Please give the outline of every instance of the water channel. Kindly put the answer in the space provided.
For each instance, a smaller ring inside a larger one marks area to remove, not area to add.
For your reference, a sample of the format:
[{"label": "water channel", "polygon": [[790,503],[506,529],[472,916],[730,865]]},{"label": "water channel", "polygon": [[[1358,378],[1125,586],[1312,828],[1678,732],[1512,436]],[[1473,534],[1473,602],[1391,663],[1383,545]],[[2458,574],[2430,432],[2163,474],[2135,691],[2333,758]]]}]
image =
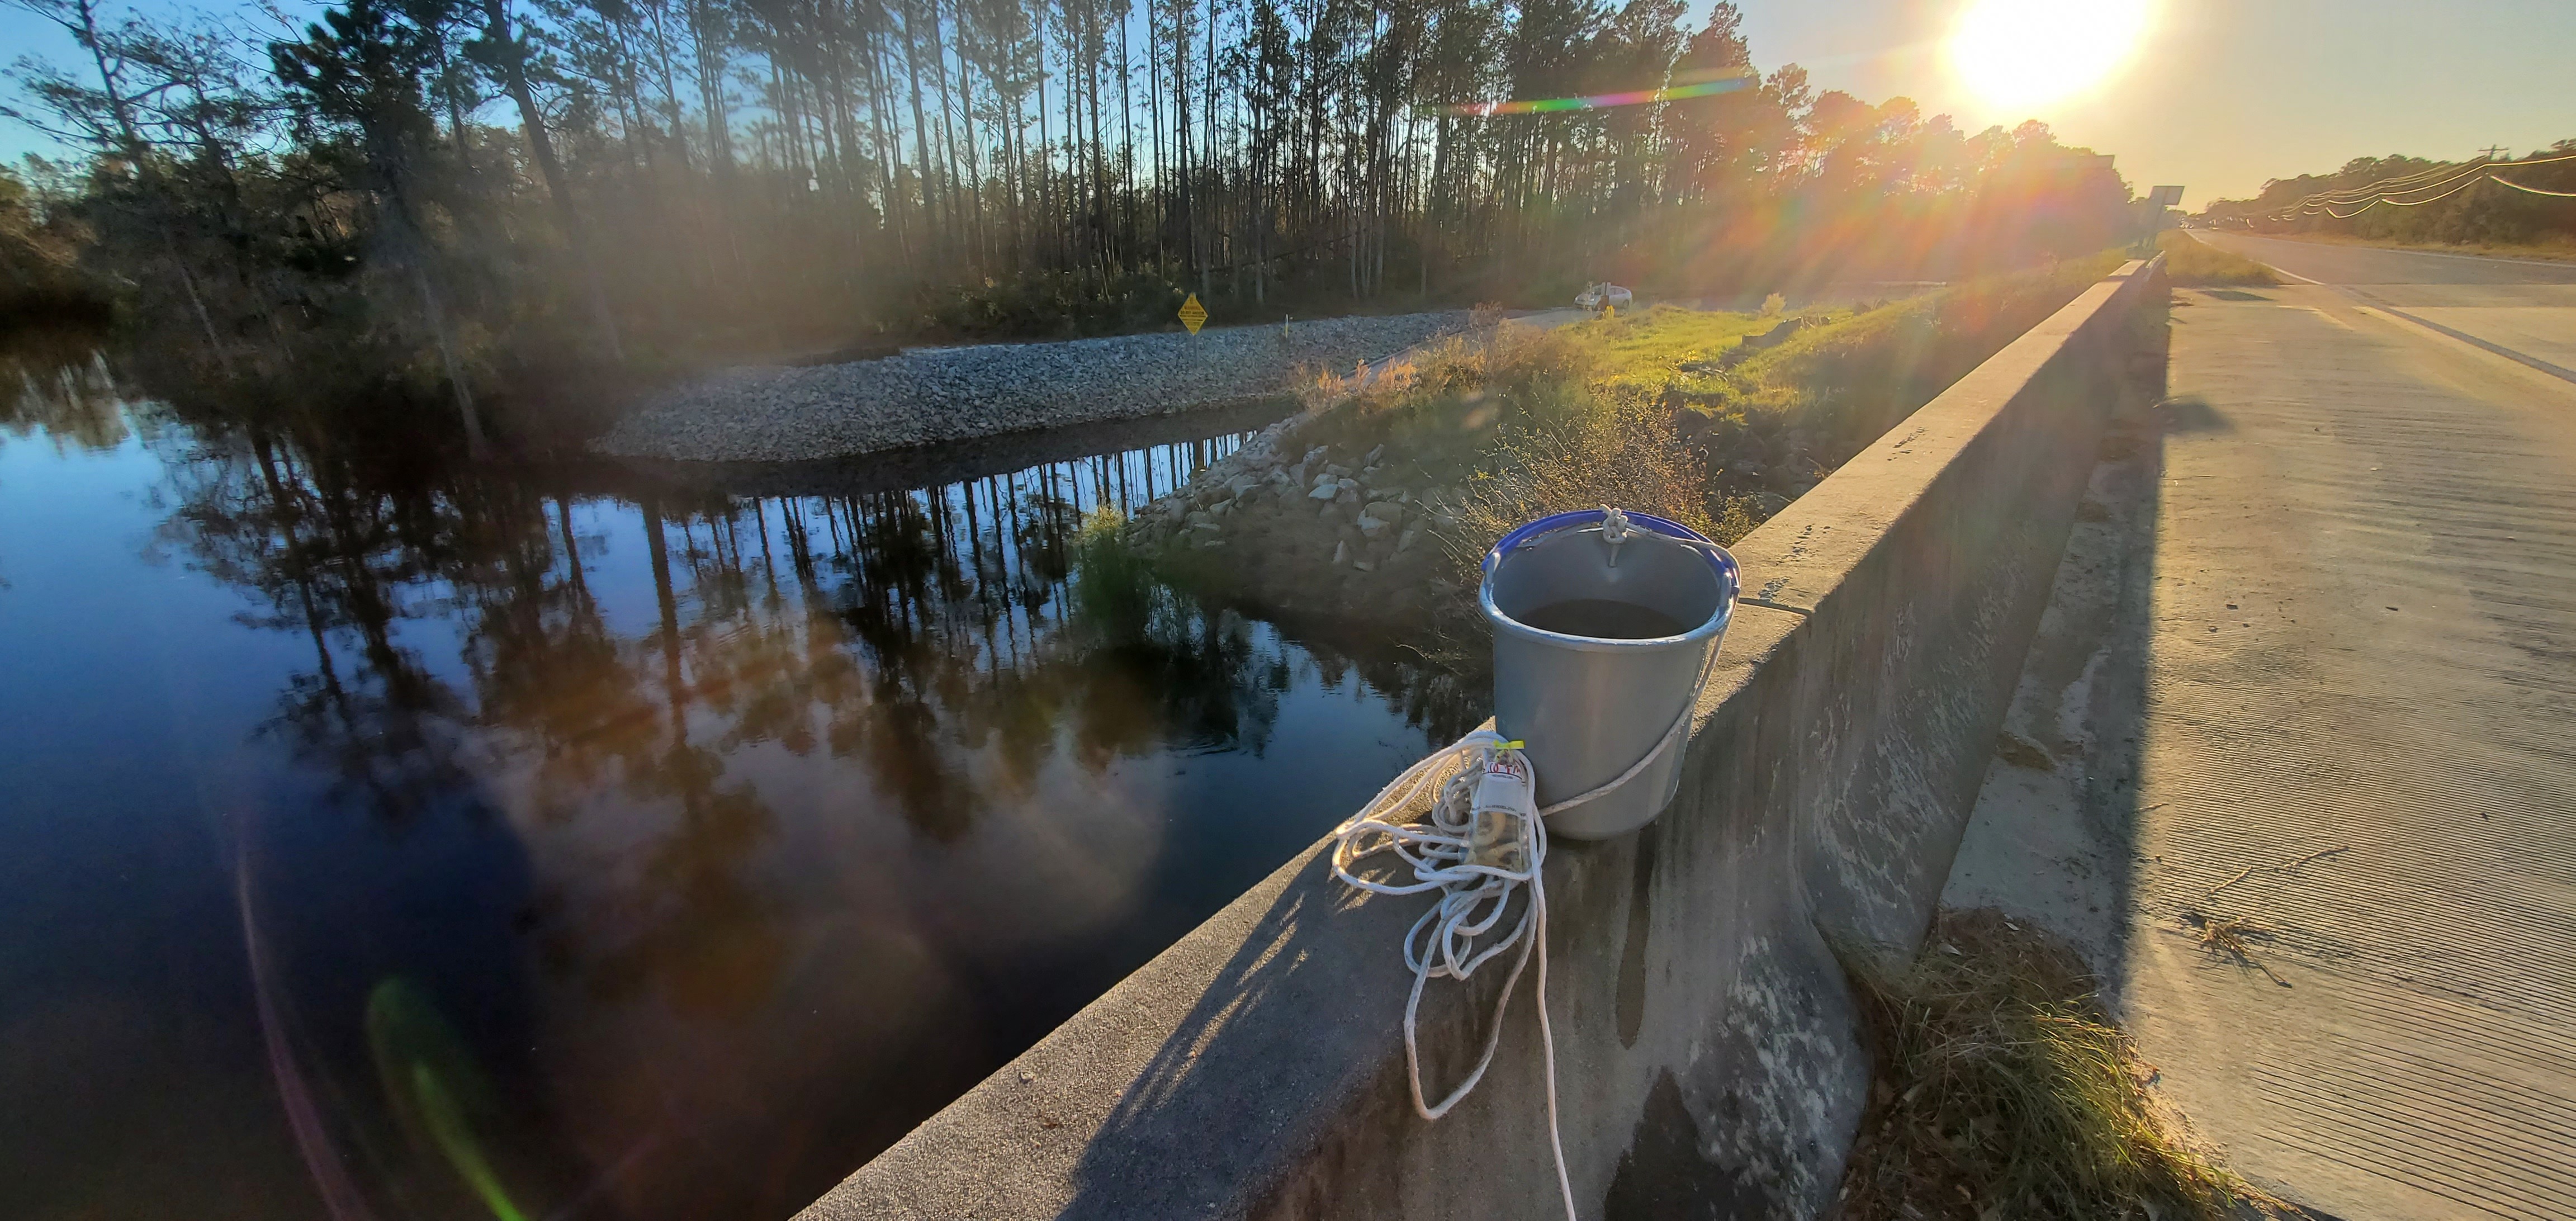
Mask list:
[{"label": "water channel", "polygon": [[1322,641],[1167,588],[1083,540],[1088,514],[1139,503],[1237,443],[1257,420],[1235,413],[819,466],[697,474],[455,463],[430,447],[348,443],[204,421],[127,396],[103,363],[26,380],[0,420],[0,1076],[0,1215],[309,1218],[784,1218],[1325,831],[1406,763],[1480,719],[1482,694],[1383,647]]}]

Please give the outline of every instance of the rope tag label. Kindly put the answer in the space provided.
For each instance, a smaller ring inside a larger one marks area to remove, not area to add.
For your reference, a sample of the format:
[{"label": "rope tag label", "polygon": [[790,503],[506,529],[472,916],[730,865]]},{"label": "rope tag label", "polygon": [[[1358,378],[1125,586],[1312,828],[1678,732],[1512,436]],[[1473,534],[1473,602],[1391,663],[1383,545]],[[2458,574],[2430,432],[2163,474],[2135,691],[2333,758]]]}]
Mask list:
[{"label": "rope tag label", "polygon": [[1497,751],[1488,757],[1471,803],[1473,821],[1470,832],[1471,862],[1517,872],[1524,868],[1515,818],[1534,817],[1532,783],[1527,764],[1518,751]]},{"label": "rope tag label", "polygon": [[1473,803],[1475,809],[1503,808],[1517,810],[1526,810],[1530,802],[1530,777],[1526,762],[1518,752],[1497,751],[1488,757]]}]

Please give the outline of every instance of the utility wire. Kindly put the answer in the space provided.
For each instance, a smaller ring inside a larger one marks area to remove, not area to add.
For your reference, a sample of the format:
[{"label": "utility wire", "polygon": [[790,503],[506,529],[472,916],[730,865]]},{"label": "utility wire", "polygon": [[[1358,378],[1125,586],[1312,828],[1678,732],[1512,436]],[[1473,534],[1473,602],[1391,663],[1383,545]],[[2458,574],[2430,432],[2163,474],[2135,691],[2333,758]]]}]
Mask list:
[{"label": "utility wire", "polygon": [[[2379,181],[2366,187],[2312,194],[2291,207],[2271,215],[2272,220],[2289,220],[2296,217],[2322,214],[2337,219],[2349,219],[2377,206],[2412,207],[2438,201],[2489,178],[2530,194],[2576,198],[2576,193],[2546,191],[2494,178],[2495,170],[2576,161],[2576,153],[2562,156],[2515,161],[2478,161],[2463,167],[2446,166]],[[2443,189],[2451,188],[2420,199],[2400,199],[2395,197]],[[2349,211],[2337,211],[2338,205],[2361,204]]]},{"label": "utility wire", "polygon": [[2325,209],[2326,214],[2336,219],[2349,219],[2378,206],[2406,207],[2421,206],[2459,193],[2488,179],[2473,178],[2435,196],[2417,200],[2403,201],[2387,198],[2376,199],[2350,212],[2335,212],[2330,208]]},{"label": "utility wire", "polygon": [[2576,198],[2576,192],[2544,190],[2527,186],[2497,177],[2491,177],[2489,180],[2512,189],[2535,195],[2562,198]]},{"label": "utility wire", "polygon": [[2363,203],[2367,206],[2389,197],[2439,189],[2484,171],[2487,165],[2480,163],[2454,173],[2446,168],[2443,172],[2451,176],[2414,186],[2380,189],[2383,184],[2361,190],[2339,193],[2335,196],[2310,196],[2296,209],[2300,215],[2312,215],[2322,211],[2330,214],[2333,207],[2343,204]]},{"label": "utility wire", "polygon": [[[2306,197],[2306,201],[2343,203],[2356,202],[2373,194],[2386,193],[2404,193],[2418,188],[2418,180],[2435,179],[2454,173],[2455,167],[2446,164],[2412,174],[2385,179],[2360,187],[2316,193]],[[2472,171],[2487,162],[2471,163]]]},{"label": "utility wire", "polygon": [[2303,212],[2340,204],[2360,203],[2390,196],[2411,194],[2437,189],[2481,172],[2486,168],[2482,162],[2454,173],[2438,180],[2405,187],[2388,187],[2383,184],[2357,191],[2338,193],[2351,198],[2341,198],[2333,196],[2310,196],[2315,208],[2304,206],[2310,201],[2303,201]]}]

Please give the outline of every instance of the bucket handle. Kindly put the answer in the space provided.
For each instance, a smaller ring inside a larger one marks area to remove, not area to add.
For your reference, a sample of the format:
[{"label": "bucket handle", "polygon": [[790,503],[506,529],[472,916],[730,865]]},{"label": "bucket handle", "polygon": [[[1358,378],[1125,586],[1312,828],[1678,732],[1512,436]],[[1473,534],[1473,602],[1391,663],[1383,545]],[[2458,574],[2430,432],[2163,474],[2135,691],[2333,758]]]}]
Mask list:
[{"label": "bucket handle", "polygon": [[[1651,532],[1700,551],[1716,573],[1722,585],[1724,601],[1731,603],[1740,595],[1740,572],[1733,557],[1706,537],[1676,521],[1640,512],[1626,511],[1622,514],[1631,529]],[[1610,517],[1611,509],[1599,508],[1564,512],[1538,518],[1507,533],[1488,552],[1481,562],[1481,572],[1490,577],[1509,553],[1559,533],[1598,525]]]}]

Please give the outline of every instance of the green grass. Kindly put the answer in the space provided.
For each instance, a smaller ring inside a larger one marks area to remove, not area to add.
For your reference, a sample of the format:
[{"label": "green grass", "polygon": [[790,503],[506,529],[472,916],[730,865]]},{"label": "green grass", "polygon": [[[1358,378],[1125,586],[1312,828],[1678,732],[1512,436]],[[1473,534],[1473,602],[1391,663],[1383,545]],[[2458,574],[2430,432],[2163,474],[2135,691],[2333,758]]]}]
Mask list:
[{"label": "green grass", "polygon": [[2143,1219],[2170,1221],[2294,1215],[2228,1171],[2149,1090],[2152,1073],[2100,1003],[2097,982],[2070,946],[1991,910],[1941,913],[1913,961],[1890,968],[1864,953],[1845,957],[1868,1026],[1877,1078],[1846,1169],[1839,1214],[1851,1221],[1985,1221],[1990,1218]]},{"label": "green grass", "polygon": [[1703,468],[1672,427],[1670,412],[1657,409],[1654,371],[1670,344],[1639,344],[1625,320],[1595,321],[1552,330],[1509,324],[1431,346],[1406,368],[1362,393],[1344,398],[1341,383],[1325,378],[1314,392],[1334,404],[1301,426],[1291,446],[1327,445],[1349,455],[1384,445],[1394,461],[1413,467],[1413,481],[1458,489],[1451,503],[1464,518],[1451,551],[1461,556],[1490,542],[1495,521],[1606,503],[1667,515],[1705,531],[1718,529],[1724,506],[1713,514]]},{"label": "green grass", "polygon": [[2108,253],[2030,271],[1982,278],[1877,307],[1827,316],[1783,342],[1728,369],[1687,374],[1671,383],[1672,397],[1701,410],[1753,420],[1774,416],[1816,437],[1820,461],[1836,466],[2121,264],[2122,255]]},{"label": "green grass", "polygon": [[[1706,312],[1661,306],[1539,333],[1515,327],[1491,347],[1459,340],[1436,346],[1415,362],[1409,375],[1344,399],[1347,388],[1328,377],[1313,390],[1318,402],[1336,402],[1300,431],[1305,443],[1392,444],[1391,449],[1423,448],[1425,462],[1452,461],[1490,447],[1495,430],[1598,410],[1608,401],[1641,399],[1729,415],[1754,423],[1815,430],[1836,441],[1834,461],[1846,457],[2116,267],[2122,257],[2107,253],[2038,270],[1969,281],[1937,292],[1868,308],[1820,308],[1782,313]],[[1783,342],[1729,363],[1730,350],[1794,317],[1802,326]]]},{"label": "green grass", "polygon": [[1612,384],[1657,388],[1693,376],[1681,366],[1715,360],[1749,336],[1762,334],[1789,316],[1818,320],[1828,316],[1828,310],[1805,315],[1700,311],[1658,306],[1590,323],[1607,364],[1613,371]]},{"label": "green grass", "polygon": [[1156,611],[1162,587],[1156,573],[1153,557],[1138,549],[1124,528],[1126,518],[1114,509],[1101,506],[1086,517],[1072,541],[1073,573],[1071,606],[1076,620],[1101,639],[1122,644],[1140,637]]},{"label": "green grass", "polygon": [[[1751,313],[1655,308],[1544,330],[1484,317],[1474,336],[1440,343],[1362,392],[1329,375],[1309,387],[1310,413],[1287,441],[1291,455],[1322,445],[1355,469],[1379,446],[1402,486],[1439,489],[1437,539],[1452,562],[1447,585],[1472,589],[1472,561],[1505,529],[1544,513],[1609,504],[1670,516],[1728,544],[2121,262],[2109,253],[2018,274],[1986,278],[1884,305]],[[1793,319],[1796,331],[1768,347],[1746,343]]]},{"label": "green grass", "polygon": [[2259,262],[2220,249],[2176,229],[2159,235],[2158,244],[2166,256],[2168,281],[2177,286],[2193,287],[2274,285],[2280,282],[2276,274]]}]

